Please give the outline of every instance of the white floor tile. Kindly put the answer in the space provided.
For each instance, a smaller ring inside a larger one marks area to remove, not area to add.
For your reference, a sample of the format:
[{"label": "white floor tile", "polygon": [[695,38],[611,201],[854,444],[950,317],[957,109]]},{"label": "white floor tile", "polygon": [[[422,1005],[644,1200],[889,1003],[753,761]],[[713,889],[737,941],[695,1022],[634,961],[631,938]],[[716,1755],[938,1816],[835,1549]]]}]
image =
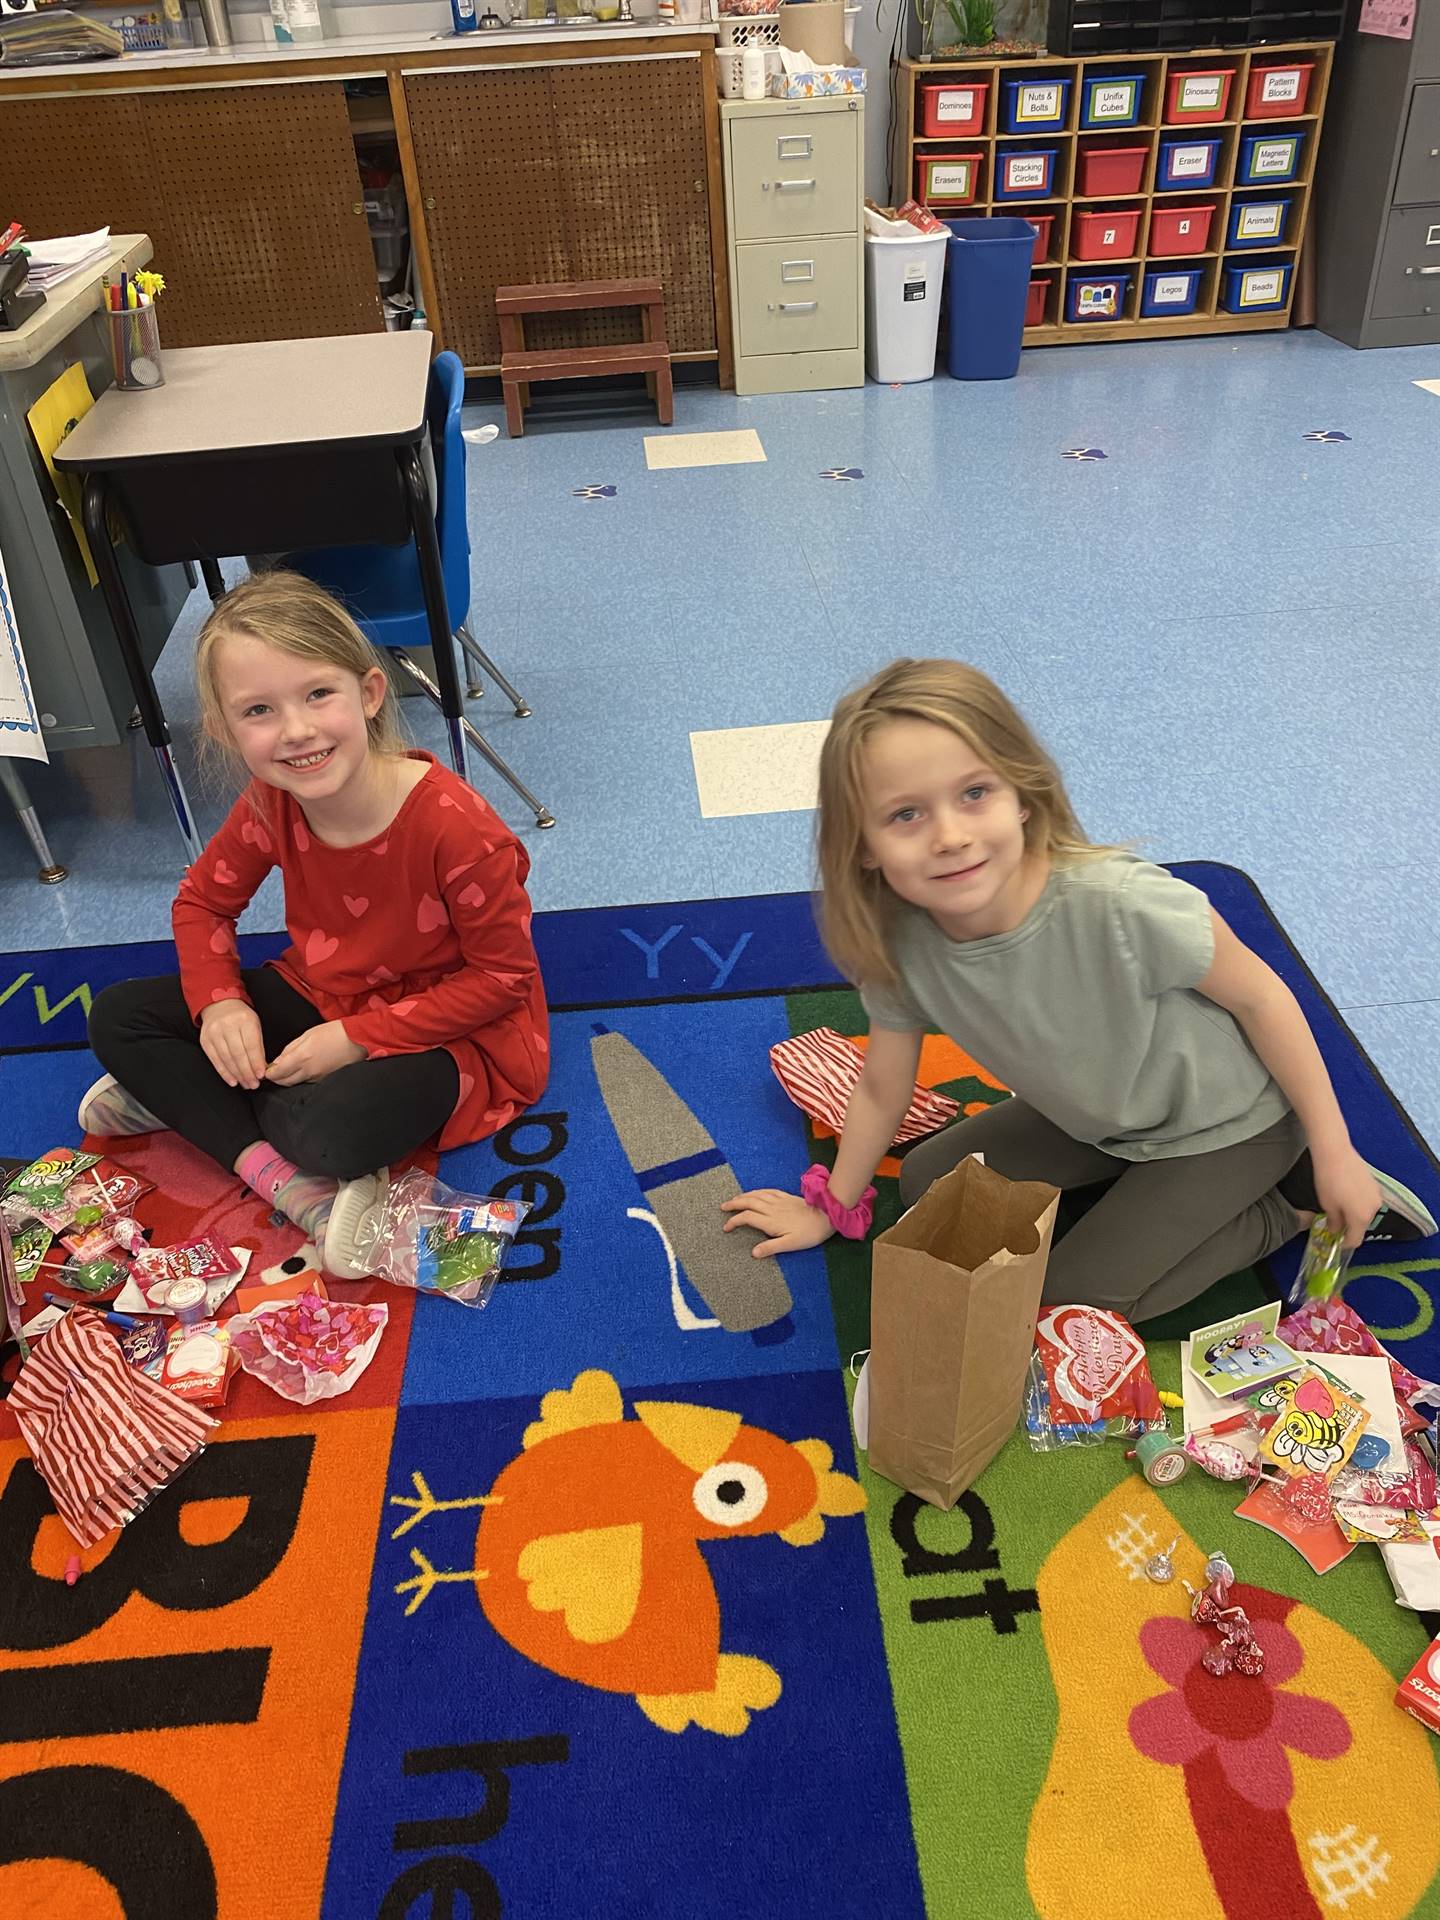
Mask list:
[{"label": "white floor tile", "polygon": [[819,758],[829,721],[806,722],[690,732],[690,741],[702,818],[812,810],[816,803]]}]

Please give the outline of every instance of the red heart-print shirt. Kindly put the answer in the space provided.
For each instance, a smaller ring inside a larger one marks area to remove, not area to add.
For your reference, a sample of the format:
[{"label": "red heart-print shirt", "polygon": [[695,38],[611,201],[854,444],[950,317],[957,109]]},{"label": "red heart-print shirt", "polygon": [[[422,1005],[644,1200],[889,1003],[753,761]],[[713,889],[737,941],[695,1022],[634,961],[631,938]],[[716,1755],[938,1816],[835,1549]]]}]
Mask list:
[{"label": "red heart-print shirt", "polygon": [[548,1015],[524,884],[530,867],[525,849],[480,795],[427,752],[411,752],[428,766],[384,833],[360,845],[336,848],[316,839],[293,795],[252,782],[182,883],[171,913],[183,990],[193,1017],[218,999],[248,999],[241,981],[235,922],[272,866],[281,867],[290,947],[270,965],[373,1058],[444,1047],[460,1069],[460,1094],[438,1143],[445,1149],[489,1136],[540,1097],[549,1073]]}]

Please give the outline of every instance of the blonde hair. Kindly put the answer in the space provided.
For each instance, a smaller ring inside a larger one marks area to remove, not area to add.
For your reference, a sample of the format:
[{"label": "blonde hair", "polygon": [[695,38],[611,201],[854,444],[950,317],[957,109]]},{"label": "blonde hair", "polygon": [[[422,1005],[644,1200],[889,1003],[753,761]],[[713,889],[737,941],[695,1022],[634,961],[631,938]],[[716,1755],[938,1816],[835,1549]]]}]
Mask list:
[{"label": "blonde hair", "polygon": [[399,755],[407,750],[395,693],[381,656],[343,605],[306,577],[288,570],[254,573],[228,592],[214,607],[197,641],[195,668],[203,725],[201,752],[232,762],[237,758],[218,685],[218,657],[222,641],[235,634],[257,639],[299,658],[319,662],[361,679],[375,667],[386,673],[387,689],[379,708],[367,721],[370,751],[387,755]]},{"label": "blonde hair", "polygon": [[919,719],[947,729],[1015,788],[1028,815],[1024,825],[1026,849],[1064,863],[1111,852],[1088,841],[1074,813],[1058,769],[1004,693],[983,672],[957,661],[900,659],[840,700],[820,758],[817,849],[822,895],[819,910],[822,938],[837,966],[851,981],[882,986],[898,979],[891,953],[890,922],[898,902],[878,868],[865,866],[863,760],[865,749],[880,727],[896,719]]}]

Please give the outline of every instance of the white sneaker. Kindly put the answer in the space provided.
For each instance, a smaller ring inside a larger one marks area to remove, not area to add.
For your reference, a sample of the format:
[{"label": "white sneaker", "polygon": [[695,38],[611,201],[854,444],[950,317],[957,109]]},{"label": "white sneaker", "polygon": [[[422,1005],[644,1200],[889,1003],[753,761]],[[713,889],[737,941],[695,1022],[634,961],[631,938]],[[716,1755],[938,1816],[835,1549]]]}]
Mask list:
[{"label": "white sneaker", "polygon": [[324,1271],[339,1279],[358,1280],[371,1276],[372,1268],[356,1250],[361,1243],[373,1250],[373,1228],[368,1225],[370,1218],[382,1204],[389,1185],[388,1168],[376,1173],[341,1183],[333,1207],[318,1239]]},{"label": "white sneaker", "polygon": [[93,1084],[83,1096],[78,1109],[78,1124],[84,1133],[112,1137],[136,1136],[165,1129],[166,1123],[156,1117],[123,1088],[112,1075],[105,1074]]}]

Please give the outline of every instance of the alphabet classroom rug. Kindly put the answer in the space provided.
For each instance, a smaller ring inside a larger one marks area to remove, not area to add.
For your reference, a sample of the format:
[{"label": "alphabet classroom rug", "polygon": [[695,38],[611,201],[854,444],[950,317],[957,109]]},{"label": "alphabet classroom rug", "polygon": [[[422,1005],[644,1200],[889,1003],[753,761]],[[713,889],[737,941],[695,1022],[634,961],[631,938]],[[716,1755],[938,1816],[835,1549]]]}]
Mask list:
[{"label": "alphabet classroom rug", "polygon": [[[738,1272],[716,1250],[714,1204],[730,1183],[792,1185],[819,1150],[767,1066],[772,1042],[823,1023],[858,1032],[860,1011],[821,955],[802,895],[539,916],[536,925],[555,1012],[552,1083],[539,1109],[443,1164],[451,1185],[531,1203],[511,1270],[484,1312],[374,1284],[339,1292],[387,1299],[392,1316],[376,1360],[349,1396],[304,1412],[240,1375],[216,1437],[181,1480],[65,1585],[71,1542],[0,1405],[0,1913],[85,1920],[609,1920],[848,1916],[1079,1920],[1153,1909],[1171,1920],[1440,1915],[1440,1745],[1391,1701],[1427,1634],[1396,1604],[1376,1550],[1362,1547],[1322,1579],[1277,1537],[1234,1518],[1234,1491],[1195,1473],[1163,1492],[1146,1485],[1114,1443],[1044,1457],[1017,1435],[951,1514],[931,1510],[855,1464],[845,1363],[867,1340],[867,1252],[846,1244]],[[0,1153],[29,1157],[74,1140],[75,1099],[96,1070],[83,1042],[88,994],[112,979],[172,965],[168,944],[18,955],[0,965]],[[1363,1151],[1440,1206],[1440,1170],[1243,875],[1199,864],[1182,868],[1301,994]],[[300,1255],[298,1238],[171,1135],[118,1145],[118,1158],[157,1181],[142,1210],[162,1243],[215,1227],[266,1267]],[[1195,1580],[1210,1549],[1227,1552],[1267,1655],[1264,1678],[1208,1675],[1180,1585],[1153,1586],[1140,1564],[1174,1538],[1177,1570]],[[1417,1373],[1440,1372],[1440,1246],[1353,1267],[1347,1298]],[[1003,1096],[979,1069],[936,1040],[925,1073],[967,1105]],[[1192,1308],[1195,1325],[1260,1297],[1249,1274]],[[1155,1373],[1173,1386],[1178,1365],[1172,1326],[1152,1330]]]}]

